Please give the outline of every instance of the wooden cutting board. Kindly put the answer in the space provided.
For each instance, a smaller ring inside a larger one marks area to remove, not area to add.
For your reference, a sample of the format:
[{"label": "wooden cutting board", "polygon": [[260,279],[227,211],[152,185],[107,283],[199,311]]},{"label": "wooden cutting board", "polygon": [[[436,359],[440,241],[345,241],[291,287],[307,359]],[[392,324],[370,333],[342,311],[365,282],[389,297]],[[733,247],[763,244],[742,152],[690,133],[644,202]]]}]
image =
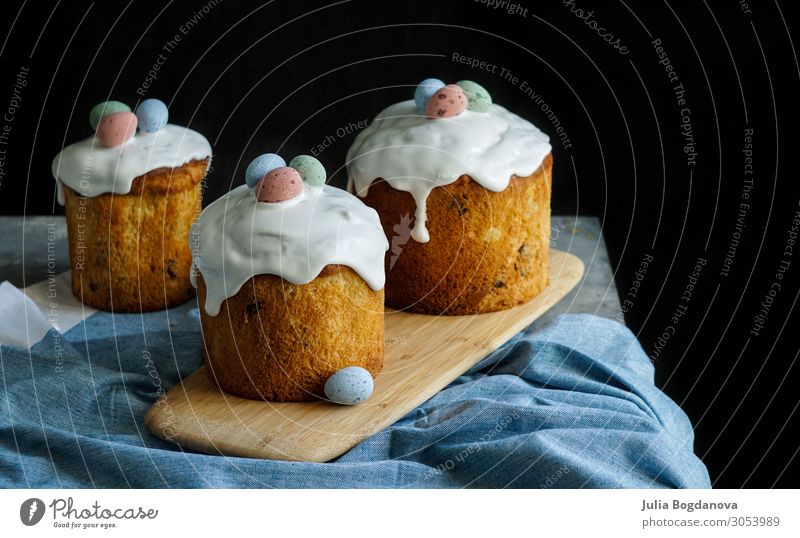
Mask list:
[{"label": "wooden cutting board", "polygon": [[150,408],[145,418],[147,426],[157,436],[176,443],[185,448],[211,454],[300,461],[325,462],[341,455],[364,439],[386,428],[423,403],[487,355],[535,320],[567,294],[580,281],[584,268],[583,263],[574,255],[552,250],[550,258],[550,284],[544,292],[528,303],[506,311],[470,316],[429,316],[386,310],[385,367],[375,381],[374,393],[368,401],[358,406],[342,406],[325,401],[292,403],[277,403],[244,399],[220,392],[203,367],[175,387]]}]

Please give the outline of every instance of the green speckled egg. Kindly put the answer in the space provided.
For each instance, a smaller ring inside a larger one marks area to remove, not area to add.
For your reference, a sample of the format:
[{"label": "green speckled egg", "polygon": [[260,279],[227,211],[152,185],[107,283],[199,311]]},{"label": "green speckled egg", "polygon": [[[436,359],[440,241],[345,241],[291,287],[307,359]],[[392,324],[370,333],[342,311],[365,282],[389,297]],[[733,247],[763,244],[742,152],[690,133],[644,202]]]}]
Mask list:
[{"label": "green speckled egg", "polygon": [[113,113],[122,112],[131,112],[131,108],[124,103],[117,101],[106,101],[97,104],[91,109],[89,118],[92,129],[96,130],[99,123],[102,118]]},{"label": "green speckled egg", "polygon": [[464,91],[468,98],[467,109],[471,111],[480,112],[487,112],[492,102],[491,96],[485,88],[475,82],[468,80],[463,80],[456,83]]},{"label": "green speckled egg", "polygon": [[298,171],[304,182],[309,185],[318,187],[324,185],[326,180],[326,172],[324,167],[320,161],[313,157],[308,155],[300,155],[291,160],[288,166]]}]

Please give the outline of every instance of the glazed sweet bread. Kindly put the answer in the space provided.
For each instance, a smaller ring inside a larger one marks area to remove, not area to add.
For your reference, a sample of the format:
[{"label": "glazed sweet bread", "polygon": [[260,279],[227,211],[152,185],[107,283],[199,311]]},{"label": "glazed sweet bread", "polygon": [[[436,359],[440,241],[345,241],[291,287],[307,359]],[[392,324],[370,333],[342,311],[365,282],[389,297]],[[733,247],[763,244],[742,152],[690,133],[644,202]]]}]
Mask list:
[{"label": "glazed sweet bread", "polygon": [[487,92],[473,81],[460,81],[456,86],[428,80],[419,85],[414,101],[405,101],[388,107],[376,117],[372,124],[357,136],[347,155],[349,188],[377,211],[391,247],[385,258],[387,306],[432,315],[476,314],[507,309],[534,298],[547,287],[552,173],[552,156],[548,137],[529,122],[492,102]]},{"label": "glazed sweet bread", "polygon": [[186,244],[191,224],[201,208],[201,183],[208,165],[207,159],[191,161],[177,168],[159,168],[136,178],[127,194],[121,195],[106,193],[91,197],[83,197],[69,187],[63,187],[71,267],[72,293],[86,305],[103,310],[121,312],[154,311],[181,304],[194,297],[195,291],[189,281],[191,254]]},{"label": "glazed sweet bread", "polygon": [[[373,291],[358,274],[348,267],[328,264],[314,280],[304,285],[294,284],[274,275],[256,275],[246,282],[238,292],[223,302],[219,315],[201,315],[204,338],[205,360],[216,383],[227,392],[248,398],[275,401],[305,401],[315,399],[323,394],[326,381],[338,370],[351,366],[361,366],[375,378],[383,366],[384,336],[383,313],[383,290]],[[198,275],[198,295],[202,305],[207,295],[206,288],[202,275]]]},{"label": "glazed sweet bread", "polygon": [[64,148],[53,160],[52,170],[58,185],[58,199],[65,207],[71,265],[72,293],[83,303],[97,309],[119,312],[135,312],[165,309],[182,303],[194,296],[194,289],[190,283],[191,254],[186,241],[192,223],[201,209],[202,181],[210,164],[211,148],[207,140],[196,131],[166,123],[166,106],[159,101],[156,105],[158,118],[137,109],[137,117],[124,104],[116,102],[101,103],[92,112],[90,121],[97,131],[96,135]]},{"label": "glazed sweet bread", "polygon": [[434,189],[427,199],[427,223],[430,239],[426,244],[406,239],[401,246],[400,241],[409,230],[397,225],[414,212],[415,202],[409,193],[394,189],[386,182],[379,179],[371,185],[364,202],[378,211],[384,229],[391,232],[392,244],[399,246],[388,253],[386,261],[386,304],[395,308],[421,313],[459,315],[490,312],[507,309],[528,301],[543,291],[548,282],[548,262],[550,227],[550,199],[552,159],[549,155],[533,175],[525,177],[512,177],[507,188],[499,192],[488,191],[469,176],[463,175],[454,182]]},{"label": "glazed sweet bread", "polygon": [[190,233],[196,270],[193,274],[199,293],[205,360],[212,379],[226,392],[248,398],[275,401],[305,401],[323,397],[327,380],[345,367],[357,367],[376,377],[383,365],[384,339],[384,275],[383,260],[388,244],[375,211],[344,190],[324,185],[310,160],[305,167],[292,161],[304,174],[275,160],[255,160],[263,165],[254,178],[206,207]]}]

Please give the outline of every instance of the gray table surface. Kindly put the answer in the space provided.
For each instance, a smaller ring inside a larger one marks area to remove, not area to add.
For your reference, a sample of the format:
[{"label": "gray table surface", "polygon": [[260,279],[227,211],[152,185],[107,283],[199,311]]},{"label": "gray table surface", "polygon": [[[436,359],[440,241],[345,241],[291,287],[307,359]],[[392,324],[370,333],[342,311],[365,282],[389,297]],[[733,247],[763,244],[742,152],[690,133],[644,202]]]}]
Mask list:
[{"label": "gray table surface", "polygon": [[[555,316],[564,313],[589,313],[623,322],[618,296],[608,255],[602,235],[599,220],[593,217],[553,216],[551,224],[551,244],[554,248],[571,253],[581,258],[586,267],[584,278],[567,296],[534,324],[535,328],[544,325]],[[19,288],[28,286],[46,278],[49,264],[54,264],[56,273],[67,270],[69,265],[65,218],[61,216],[0,216],[0,282],[7,280]]]}]

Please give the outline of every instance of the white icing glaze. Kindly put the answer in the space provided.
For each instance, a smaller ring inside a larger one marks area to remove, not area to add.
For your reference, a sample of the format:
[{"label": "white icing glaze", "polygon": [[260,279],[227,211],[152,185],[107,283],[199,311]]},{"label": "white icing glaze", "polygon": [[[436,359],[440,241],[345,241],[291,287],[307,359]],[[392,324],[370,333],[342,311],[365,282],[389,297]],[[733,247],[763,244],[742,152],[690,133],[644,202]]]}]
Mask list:
[{"label": "white icing glaze", "polygon": [[550,151],[549,137],[529,122],[494,103],[486,113],[467,110],[455,117],[443,119],[430,119],[419,112],[412,99],[388,107],[377,116],[371,125],[357,136],[347,155],[349,188],[362,197],[366,196],[370,185],[377,178],[382,178],[394,189],[410,192],[416,203],[415,221],[411,236],[420,243],[430,241],[426,225],[426,199],[434,188],[452,183],[465,173],[486,189],[496,192],[504,190],[508,185],[512,175],[523,177],[534,174]]},{"label": "white icing glaze", "polygon": [[[284,202],[274,203],[258,202],[252,190],[243,184],[210,204],[201,214],[193,226],[189,240],[197,270],[202,274],[207,290],[205,309],[210,316],[218,315],[222,301],[236,294],[253,275],[266,274],[277,275],[295,284],[305,284],[315,279],[327,264],[340,264],[353,268],[374,291],[384,287],[384,255],[389,246],[376,211],[348,192],[330,186],[314,187],[306,186],[300,195]],[[194,273],[191,282],[196,286]]]},{"label": "white icing glaze", "polygon": [[53,159],[52,172],[58,184],[58,200],[60,204],[64,203],[62,182],[75,191],[87,197],[93,197],[105,193],[126,194],[130,191],[133,180],[151,170],[164,167],[175,168],[192,161],[211,157],[211,146],[205,137],[193,130],[175,125],[170,124],[154,133],[139,131],[130,139],[120,146],[109,148],[102,146],[94,135],[86,139],[66,147]]}]

